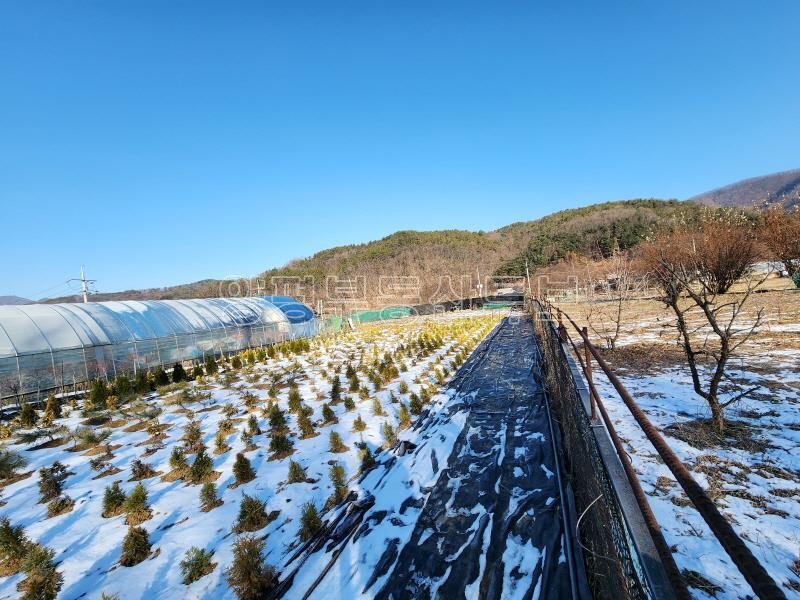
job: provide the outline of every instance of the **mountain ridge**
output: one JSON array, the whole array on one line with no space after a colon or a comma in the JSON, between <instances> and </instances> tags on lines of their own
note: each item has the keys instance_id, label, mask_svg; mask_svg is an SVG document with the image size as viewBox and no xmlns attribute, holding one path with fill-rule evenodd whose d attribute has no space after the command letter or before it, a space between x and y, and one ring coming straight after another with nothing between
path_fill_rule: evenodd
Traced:
<instances>
[{"instance_id":1,"label":"mountain ridge","mask_svg":"<svg viewBox=\"0 0 800 600\"><path fill-rule=\"evenodd\" d=\"M590 255L608 253L616 242L622 249L629 247L657 221L681 213L699 211L701 206L674 200L638 199L602 203L559 211L532 221L520 221L489 231L448 230L426 231L403 230L369 242L339 246L322 250L308 257L294 260L281 267L269 269L246 281L238 282L237 291L247 290L245 295L287 295L330 299L331 277L337 281L363 279L367 281L361 298L366 303L383 295L381 278L396 276L418 278L420 290L418 297L391 297L393 301L408 303L427 301L446 282L455 295L472 296L479 276L521 276L524 272L524 259L528 255L533 269L558 260L567 252ZM93 300L128 300L228 296L227 282L213 279L206 280L176 286L93 295ZM46 301L80 301L79 296L67 296ZM537 241L533 250L529 246L533 240Z\"/></svg>"},{"instance_id":2,"label":"mountain ridge","mask_svg":"<svg viewBox=\"0 0 800 600\"><path fill-rule=\"evenodd\" d=\"M800 169L793 169L767 175L747 178L694 196L687 200L702 204L719 207L750 207L762 209L775 205L791 208L800 205Z\"/></svg>"},{"instance_id":3,"label":"mountain ridge","mask_svg":"<svg viewBox=\"0 0 800 600\"><path fill-rule=\"evenodd\" d=\"M0 305L16 305L31 304L36 301L14 295L4 295L0 297Z\"/></svg>"},{"instance_id":4,"label":"mountain ridge","mask_svg":"<svg viewBox=\"0 0 800 600\"><path fill-rule=\"evenodd\" d=\"M372 280L395 275L419 278L424 300L441 287L442 278L458 281L456 294L472 295L474 288L464 289L463 280L494 274L500 276L524 275L526 264L533 270L549 265L570 255L605 256L614 250L632 247L657 223L680 213L696 213L703 208L763 208L771 205L800 206L800 168L747 179L702 193L682 202L675 200L640 199L607 202L559 211L534 220L515 222L490 231L444 230L429 231L403 230L373 241L332 247L267 270L251 278L236 282L234 289L252 295L282 294L330 300L330 280L366 278ZM153 288L92 295L93 300L131 300L211 297L230 295L228 280L205 279L196 282L160 288ZM382 294L379 283L359 291L365 304ZM42 300L48 302L77 302L79 295ZM399 302L413 303L413 298L393 298Z\"/></svg>"}]
</instances>

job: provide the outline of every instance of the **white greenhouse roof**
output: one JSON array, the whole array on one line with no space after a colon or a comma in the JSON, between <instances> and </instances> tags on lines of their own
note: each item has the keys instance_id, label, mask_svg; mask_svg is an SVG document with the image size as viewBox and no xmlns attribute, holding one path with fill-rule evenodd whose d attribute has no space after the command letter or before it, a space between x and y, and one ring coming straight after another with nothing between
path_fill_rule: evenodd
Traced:
<instances>
[{"instance_id":1,"label":"white greenhouse roof","mask_svg":"<svg viewBox=\"0 0 800 600\"><path fill-rule=\"evenodd\" d=\"M0 357L6 357L166 337L239 327L290 323L283 311L263 297L177 300L122 301L63 304L37 304L0 306Z\"/></svg>"}]
</instances>

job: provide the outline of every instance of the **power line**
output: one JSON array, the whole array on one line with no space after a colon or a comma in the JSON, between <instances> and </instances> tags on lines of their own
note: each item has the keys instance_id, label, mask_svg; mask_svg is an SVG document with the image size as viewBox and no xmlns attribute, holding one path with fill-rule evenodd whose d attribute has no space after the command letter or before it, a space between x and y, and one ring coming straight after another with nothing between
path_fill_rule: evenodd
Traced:
<instances>
[{"instance_id":1,"label":"power line","mask_svg":"<svg viewBox=\"0 0 800 600\"><path fill-rule=\"evenodd\" d=\"M65 281L57 284L44 289L40 291L26 296L36 301L47 293L60 288L65 287L70 287L69 281Z\"/></svg>"},{"instance_id":2,"label":"power line","mask_svg":"<svg viewBox=\"0 0 800 600\"><path fill-rule=\"evenodd\" d=\"M90 280L86 279L84 265L81 265L81 275L80 279L69 279L66 281L80 281L84 303L88 303L88 296L90 292L89 284L96 283L97 280ZM94 293L94 291L91 292Z\"/></svg>"}]
</instances>

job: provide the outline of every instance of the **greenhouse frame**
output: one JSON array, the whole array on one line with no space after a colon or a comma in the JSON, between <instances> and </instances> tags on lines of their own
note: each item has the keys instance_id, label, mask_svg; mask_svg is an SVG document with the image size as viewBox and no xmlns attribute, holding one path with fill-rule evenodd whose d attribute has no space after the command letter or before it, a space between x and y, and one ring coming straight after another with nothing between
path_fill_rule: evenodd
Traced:
<instances>
[{"instance_id":1,"label":"greenhouse frame","mask_svg":"<svg viewBox=\"0 0 800 600\"><path fill-rule=\"evenodd\" d=\"M112 378L119 374L131 374L161 365L169 366L177 362L201 359L210 354L218 355L317 334L318 322L311 308L292 298L283 296L263 297L99 302L0 306L0 397L4 398L50 390L97 378Z\"/></svg>"}]
</instances>

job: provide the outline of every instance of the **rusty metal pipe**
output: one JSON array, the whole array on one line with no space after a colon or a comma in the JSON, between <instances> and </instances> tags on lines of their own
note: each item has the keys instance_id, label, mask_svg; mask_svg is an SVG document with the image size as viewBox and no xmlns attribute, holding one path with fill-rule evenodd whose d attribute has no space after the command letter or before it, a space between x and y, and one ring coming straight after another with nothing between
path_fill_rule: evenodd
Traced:
<instances>
[{"instance_id":1,"label":"rusty metal pipe","mask_svg":"<svg viewBox=\"0 0 800 600\"><path fill-rule=\"evenodd\" d=\"M753 590L762 600L785 599L786 596L717 508L715 504L693 477L689 471L648 418L588 338L584 337L581 329L569 315L559 310L559 315L563 314L581 336L600 367L604 372L643 431L685 492L699 513Z\"/></svg>"}]
</instances>

